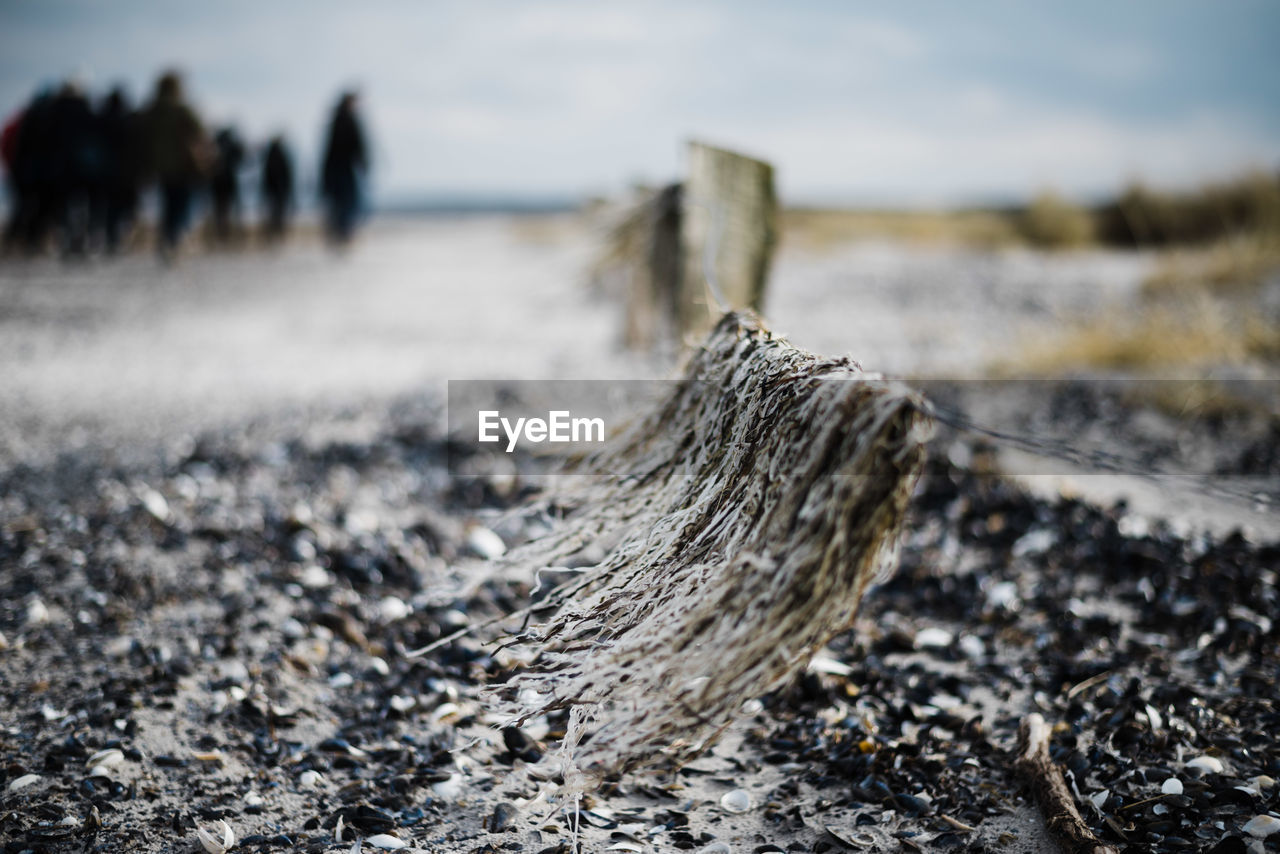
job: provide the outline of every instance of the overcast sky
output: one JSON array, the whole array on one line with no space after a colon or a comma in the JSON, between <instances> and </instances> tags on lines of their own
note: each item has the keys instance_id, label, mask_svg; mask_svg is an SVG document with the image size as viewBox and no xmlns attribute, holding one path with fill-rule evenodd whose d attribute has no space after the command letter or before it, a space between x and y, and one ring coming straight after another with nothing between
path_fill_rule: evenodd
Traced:
<instances>
[{"instance_id":1,"label":"overcast sky","mask_svg":"<svg viewBox=\"0 0 1280 854\"><path fill-rule=\"evenodd\" d=\"M310 172L325 116L339 87L359 84L376 155L376 185L383 200L425 194L573 196L614 191L635 180L663 181L679 175L684 138L702 138L770 158L788 201L930 204L1013 198L1047 185L1081 197L1103 193L1136 175L1161 184L1194 182L1251 167L1280 167L1280 4L1266 0L1140 0L1054 3L989 0L925 3L566 0L510 2L345 2L0 0L0 111L17 109L37 86L76 73L98 90L119 80L141 99L161 66L183 67L194 99L212 123L236 121L252 140L285 129Z\"/></svg>"}]
</instances>

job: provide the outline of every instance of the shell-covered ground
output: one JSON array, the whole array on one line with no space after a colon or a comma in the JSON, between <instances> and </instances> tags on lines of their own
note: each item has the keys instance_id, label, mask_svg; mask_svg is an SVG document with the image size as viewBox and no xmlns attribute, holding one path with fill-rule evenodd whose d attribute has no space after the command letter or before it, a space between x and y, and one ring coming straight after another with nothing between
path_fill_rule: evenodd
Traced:
<instances>
[{"instance_id":1,"label":"shell-covered ground","mask_svg":"<svg viewBox=\"0 0 1280 854\"><path fill-rule=\"evenodd\" d=\"M423 851L598 851L1052 851L1039 816L1011 772L1015 729L1031 711L1054 723L1053 751L1093 832L1127 850L1280 850L1280 773L1277 636L1280 547L1264 526L1231 532L1238 505L1218 503L1212 535L1195 515L1166 522L1164 486L1143 508L1023 486L996 476L981 437L942 435L914 502L898 575L866 597L858 622L802 679L745 703L741 720L713 749L679 771L622 777L572 810L548 800L527 765L554 748L563 719L541 719L520 735L495 731L476 690L504 670L479 633L416 659L403 652L528 604L529 579L466 588L466 574L533 531L513 510L535 489L519 479L451 476L447 456L466 452L443 437L444 379L655 376L659 368L616 353L617 310L581 287L593 236L573 224L481 220L382 224L341 260L305 245L275 255L191 256L167 271L143 256L64 267L55 261L6 262L0 281L0 841L3 851L202 852L197 830L232 829L237 850L371 851L379 843ZM1135 292L1148 260L1131 255L1046 256L864 246L811 256L784 248L773 275L770 316L801 345L897 373L970 374L1022 334ZM1231 474L1245 451L1231 428L1195 434ZM1263 427L1249 438L1273 467L1277 442ZM1132 487L1133 476L1088 476L1093 486Z\"/></svg>"},{"instance_id":2,"label":"shell-covered ground","mask_svg":"<svg viewBox=\"0 0 1280 854\"><path fill-rule=\"evenodd\" d=\"M449 598L454 569L527 536L520 515L500 515L526 492L517 480L451 477L425 401L299 427L257 440L253 431L183 443L164 464L131 470L80 458L76 466L15 468L0 479L0 661L0 835L6 851L187 851L197 846L196 828L227 821L241 850L349 850L357 839L430 851L569 850L574 812L537 796L541 785L521 770L551 747L564 720L542 719L525 735L501 735L475 695L503 666L479 640L461 639L419 659L404 654L462 626L515 610L527 602L527 584L489 584L462 598ZM1185 538L1117 507L1036 499L1004 480L947 463L955 448L940 447L915 499L900 573L868 596L856 629L837 639L805 678L747 703L741 723L714 750L677 772L627 776L587 799L575 821L583 850L1044 850L1045 837L1011 770L1014 732L1023 714L1037 710L1055 723L1054 750L1094 831L1133 850L1246 850L1269 814L1280 812L1277 677L1280 548L1234 536Z\"/></svg>"}]
</instances>

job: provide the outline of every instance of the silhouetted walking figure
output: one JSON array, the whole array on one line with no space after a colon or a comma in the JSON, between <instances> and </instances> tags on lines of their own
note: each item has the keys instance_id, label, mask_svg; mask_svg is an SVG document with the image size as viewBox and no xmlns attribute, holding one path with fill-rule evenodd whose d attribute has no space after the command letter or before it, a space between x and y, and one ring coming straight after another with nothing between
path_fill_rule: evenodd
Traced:
<instances>
[{"instance_id":1,"label":"silhouetted walking figure","mask_svg":"<svg viewBox=\"0 0 1280 854\"><path fill-rule=\"evenodd\" d=\"M117 87L105 98L98 115L98 127L104 158L101 178L95 198L95 228L101 230L104 248L113 255L118 250L122 238L136 215L141 177L139 116L131 109L123 89Z\"/></svg>"},{"instance_id":2,"label":"silhouetted walking figure","mask_svg":"<svg viewBox=\"0 0 1280 854\"><path fill-rule=\"evenodd\" d=\"M216 158L210 185L213 208L213 229L215 239L223 243L230 242L240 231L240 209L239 174L246 155L245 147L234 128L228 127L218 131L215 136Z\"/></svg>"},{"instance_id":3,"label":"silhouetted walking figure","mask_svg":"<svg viewBox=\"0 0 1280 854\"><path fill-rule=\"evenodd\" d=\"M11 185L13 189L13 207L5 235L7 244L20 247L29 254L43 250L48 235L57 218L55 185L56 177L53 115L54 93L42 91L36 94L21 114L8 124L5 131L6 158L10 163Z\"/></svg>"},{"instance_id":4,"label":"silhouetted walking figure","mask_svg":"<svg viewBox=\"0 0 1280 854\"><path fill-rule=\"evenodd\" d=\"M88 99L77 82L69 80L63 84L50 106L48 137L51 174L49 188L52 193L51 206L58 230L62 251L66 256L87 254L90 226L90 199L101 170L102 152L94 115Z\"/></svg>"},{"instance_id":5,"label":"silhouetted walking figure","mask_svg":"<svg viewBox=\"0 0 1280 854\"><path fill-rule=\"evenodd\" d=\"M357 95L353 92L347 92L340 97L330 124L322 163L321 192L327 207L327 224L330 239L338 244L349 241L353 233L360 203L360 180L367 167L367 151L365 137L356 113Z\"/></svg>"},{"instance_id":6,"label":"silhouetted walking figure","mask_svg":"<svg viewBox=\"0 0 1280 854\"><path fill-rule=\"evenodd\" d=\"M292 159L282 137L277 135L270 140L264 155L261 180L261 190L266 216L263 229L264 237L270 241L278 241L284 238L293 201L294 181Z\"/></svg>"},{"instance_id":7,"label":"silhouetted walking figure","mask_svg":"<svg viewBox=\"0 0 1280 854\"><path fill-rule=\"evenodd\" d=\"M193 195L209 164L209 144L202 125L194 110L185 102L180 75L168 71L159 78L154 97L145 114L145 124L151 168L158 182L161 195L161 211L158 250L163 258L171 257L189 221Z\"/></svg>"}]
</instances>

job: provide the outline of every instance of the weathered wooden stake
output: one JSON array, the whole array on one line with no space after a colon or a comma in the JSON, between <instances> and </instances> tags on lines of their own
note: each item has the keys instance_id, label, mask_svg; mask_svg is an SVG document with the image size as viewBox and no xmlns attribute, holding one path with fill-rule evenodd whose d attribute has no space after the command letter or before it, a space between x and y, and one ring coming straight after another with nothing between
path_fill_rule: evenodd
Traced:
<instances>
[{"instance_id":1,"label":"weathered wooden stake","mask_svg":"<svg viewBox=\"0 0 1280 854\"><path fill-rule=\"evenodd\" d=\"M768 272L777 235L777 204L772 166L766 162L694 141L689 144L688 176L683 189L681 235L683 269L675 307L677 331L685 341L702 339L718 320L724 310L748 309L762 313Z\"/></svg>"}]
</instances>

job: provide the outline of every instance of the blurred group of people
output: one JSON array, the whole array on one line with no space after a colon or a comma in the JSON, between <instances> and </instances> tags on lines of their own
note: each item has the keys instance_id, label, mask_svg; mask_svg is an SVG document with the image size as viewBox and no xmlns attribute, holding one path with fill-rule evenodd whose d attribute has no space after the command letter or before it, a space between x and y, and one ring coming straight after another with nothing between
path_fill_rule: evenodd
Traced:
<instances>
[{"instance_id":1,"label":"blurred group of people","mask_svg":"<svg viewBox=\"0 0 1280 854\"><path fill-rule=\"evenodd\" d=\"M81 86L71 80L55 90L40 92L20 111L7 120L0 135L0 154L8 175L10 212L4 233L4 249L42 253L52 240L65 256L86 255L94 250L114 254L139 218L140 202L149 186L157 191L156 247L162 258L172 258L189 227L198 197L208 194L211 238L223 244L234 242L247 233L243 220L242 182L253 152L233 126L210 132L186 97L181 74L170 70L159 77L151 100L135 110L122 89L114 89L95 107ZM360 209L362 179L369 160L355 93L341 95L327 131L320 178L328 235L337 244L352 238ZM295 207L296 181L292 153L282 136L274 136L260 150L257 181L262 213L261 232L268 243L284 239Z\"/></svg>"}]
</instances>

